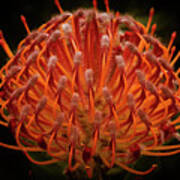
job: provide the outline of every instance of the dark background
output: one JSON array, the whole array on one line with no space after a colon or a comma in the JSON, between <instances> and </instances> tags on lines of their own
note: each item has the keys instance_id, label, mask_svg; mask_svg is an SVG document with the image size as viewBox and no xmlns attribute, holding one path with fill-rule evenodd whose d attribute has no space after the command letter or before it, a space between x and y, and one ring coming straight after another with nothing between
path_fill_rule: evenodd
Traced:
<instances>
[{"instance_id":1,"label":"dark background","mask_svg":"<svg viewBox=\"0 0 180 180\"><path fill-rule=\"evenodd\" d=\"M15 52L18 42L26 36L26 32L20 20L20 15L23 14L27 19L27 21L31 30L36 28L46 21L54 15L59 12L54 4L53 0L10 0L8 1L4 1L0 5L0 28L3 32L6 39L10 46L13 50ZM172 1L158 0L110 0L109 4L111 9L115 11L119 11L124 14L124 13L128 13L132 15L137 19L143 22L146 22L150 8L153 7L155 8L155 16L153 22L157 23L157 30L156 34L164 43L168 42L172 32L177 30L177 37L175 41L175 44L179 50L180 48L180 12L179 5L178 1L170 0ZM30 170L33 169L32 165L28 161L21 152L16 152L12 150L5 149L0 147L0 179L26 179L37 179L35 175L29 177ZM159 171L157 171L151 176L143 177L143 179L154 179L162 178L162 176L167 176L165 177L176 175L178 176L180 169L180 155L177 155L169 158L161 158L157 160L161 162L160 163ZM64 10L73 11L80 7L92 7L92 0L60 0ZM13 138L9 132L6 128L0 127L0 141L6 142L10 144L15 144ZM0 47L0 66L2 66L7 58L1 47ZM106 9L102 0L98 0L98 8L103 11ZM132 179L142 179L141 177L132 177ZM43 179L47 179L44 176ZM178 177L174 179L180 179Z\"/></svg>"}]
</instances>

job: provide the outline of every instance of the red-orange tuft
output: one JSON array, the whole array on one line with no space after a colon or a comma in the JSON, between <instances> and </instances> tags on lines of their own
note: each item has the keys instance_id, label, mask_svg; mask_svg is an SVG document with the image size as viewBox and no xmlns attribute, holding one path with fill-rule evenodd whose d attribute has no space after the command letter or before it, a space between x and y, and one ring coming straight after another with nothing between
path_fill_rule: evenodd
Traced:
<instances>
[{"instance_id":1,"label":"red-orange tuft","mask_svg":"<svg viewBox=\"0 0 180 180\"><path fill-rule=\"evenodd\" d=\"M178 133L180 118L171 120L179 111L180 97L180 81L179 77L180 69L173 71L173 66L179 58L180 52L174 57L175 48L172 44L177 34L174 32L167 47L154 37L156 25L151 26L154 10L150 10L149 19L146 27L129 16L110 13L108 0L104 0L107 13L97 12L97 1L93 0L94 9L84 9L78 10L72 14L64 12L58 0L54 0L61 14L54 17L37 29L31 32L24 16L20 16L28 34L19 44L15 55L11 51L1 31L0 34L0 44L7 54L9 60L0 71L1 82L0 87L0 112L4 119L0 121L0 125L10 127L16 139L17 146L0 143L1 146L17 150L22 150L30 161L39 165L55 163L59 161L67 161L69 170L74 171L78 168L84 168L90 178L95 167L95 156L99 156L104 164L109 168L117 165L132 173L143 175L150 173L156 165L145 171L139 171L131 168L127 165L137 160L141 155L154 156L165 156L180 153L180 145L162 145L168 140L174 138L180 139ZM30 151L34 152L45 151L52 159L41 162L35 160L29 155ZM165 152L159 152L159 150L172 150ZM122 29L122 24L126 29Z\"/></svg>"}]
</instances>

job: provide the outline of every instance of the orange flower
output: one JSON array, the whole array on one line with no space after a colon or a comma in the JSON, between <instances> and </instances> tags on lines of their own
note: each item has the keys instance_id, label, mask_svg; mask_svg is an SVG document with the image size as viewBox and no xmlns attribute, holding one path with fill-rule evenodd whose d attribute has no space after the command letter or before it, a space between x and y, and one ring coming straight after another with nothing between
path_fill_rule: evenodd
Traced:
<instances>
[{"instance_id":1,"label":"orange flower","mask_svg":"<svg viewBox=\"0 0 180 180\"><path fill-rule=\"evenodd\" d=\"M173 67L180 55L180 51L174 56L176 47L172 46L176 35L174 31L167 47L154 37L156 24L151 25L154 9L150 10L149 19L146 26L129 16L123 16L118 13L114 14L110 12L108 0L104 0L106 7L106 13L98 12L97 7L97 1L93 0L94 9L87 10L81 9L72 14L63 11L59 2L54 0L61 14L55 16L36 30L31 32L24 16L20 16L29 35L19 43L16 54L13 54L3 36L0 32L0 44L10 59L0 70L1 85L0 100L0 111L3 119L0 124L10 128L17 142L17 146L0 143L1 146L16 150L22 150L29 160L35 164L44 165L63 161L68 162L68 171L74 171L78 168L84 168L90 178L96 163L94 158L98 156L107 167L119 166L128 171L140 175L146 175L156 168L156 163L146 171L135 170L127 166L135 161L142 155L149 156L169 156L180 152L180 145L162 145L170 139L175 138L180 139L178 132L180 119L171 120L179 111L180 98L179 81L180 68L174 72ZM28 152L46 152L52 159L44 161L37 161L30 156Z\"/></svg>"}]
</instances>

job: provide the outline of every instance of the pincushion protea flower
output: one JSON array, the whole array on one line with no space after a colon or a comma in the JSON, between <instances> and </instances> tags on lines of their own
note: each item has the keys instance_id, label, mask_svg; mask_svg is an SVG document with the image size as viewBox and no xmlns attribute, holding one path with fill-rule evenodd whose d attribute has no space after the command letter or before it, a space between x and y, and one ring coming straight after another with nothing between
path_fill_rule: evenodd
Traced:
<instances>
[{"instance_id":1,"label":"pincushion protea flower","mask_svg":"<svg viewBox=\"0 0 180 180\"><path fill-rule=\"evenodd\" d=\"M10 59L0 70L1 82L0 103L1 107L0 111L3 118L0 124L10 128L17 142L17 146L0 143L1 146L16 150L22 150L29 160L35 164L44 165L64 161L68 163L68 171L73 171L83 167L91 178L96 162L94 157L99 157L107 168L118 166L132 173L140 175L146 175L155 169L156 163L146 171L135 170L129 166L143 155L148 156L169 156L180 152L180 145L162 145L173 138L180 139L178 132L180 119L170 120L179 112L180 94L179 86L180 82L179 75L180 69L174 71L173 67L179 58L180 54L174 55L176 47L172 46L176 35L174 31L167 47L154 37L156 24L151 25L154 9L150 10L149 19L146 26L129 16L123 16L118 13L114 14L109 11L108 0L104 0L106 7L106 13L98 12L96 0L93 0L94 9L87 10L81 9L73 13L63 12L59 2L54 0L61 14L54 17L34 31L31 32L24 16L20 16L28 34L18 45L17 52L13 54L3 36L0 32L0 43ZM39 161L32 158L28 152L45 152L52 158L45 161Z\"/></svg>"}]
</instances>

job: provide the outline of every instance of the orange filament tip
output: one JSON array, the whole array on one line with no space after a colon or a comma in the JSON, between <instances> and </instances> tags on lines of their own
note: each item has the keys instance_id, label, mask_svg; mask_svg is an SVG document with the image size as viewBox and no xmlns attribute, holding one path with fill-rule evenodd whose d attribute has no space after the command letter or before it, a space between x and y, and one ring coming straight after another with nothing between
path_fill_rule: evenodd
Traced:
<instances>
[{"instance_id":1,"label":"orange filament tip","mask_svg":"<svg viewBox=\"0 0 180 180\"><path fill-rule=\"evenodd\" d=\"M104 1L106 8L107 13L111 12L110 11L109 4L109 0L104 0Z\"/></svg>"},{"instance_id":2,"label":"orange filament tip","mask_svg":"<svg viewBox=\"0 0 180 180\"><path fill-rule=\"evenodd\" d=\"M151 35L153 35L155 32L157 28L157 26L158 25L154 24L153 23L151 31Z\"/></svg>"},{"instance_id":3,"label":"orange filament tip","mask_svg":"<svg viewBox=\"0 0 180 180\"><path fill-rule=\"evenodd\" d=\"M171 37L168 47L168 49L169 51L177 35L176 31L175 33L174 31L171 36Z\"/></svg>"},{"instance_id":4,"label":"orange filament tip","mask_svg":"<svg viewBox=\"0 0 180 180\"><path fill-rule=\"evenodd\" d=\"M54 2L58 9L61 14L64 12L62 8L59 0L54 0Z\"/></svg>"},{"instance_id":5,"label":"orange filament tip","mask_svg":"<svg viewBox=\"0 0 180 180\"><path fill-rule=\"evenodd\" d=\"M154 15L154 8L151 8L149 13L149 17L146 28L146 32L148 32L149 31L152 20L152 19Z\"/></svg>"},{"instance_id":6,"label":"orange filament tip","mask_svg":"<svg viewBox=\"0 0 180 180\"><path fill-rule=\"evenodd\" d=\"M10 48L3 35L3 33L0 29L0 44L9 58L12 58L14 55Z\"/></svg>"},{"instance_id":7,"label":"orange filament tip","mask_svg":"<svg viewBox=\"0 0 180 180\"><path fill-rule=\"evenodd\" d=\"M93 0L93 6L96 11L97 9L97 0Z\"/></svg>"},{"instance_id":8,"label":"orange filament tip","mask_svg":"<svg viewBox=\"0 0 180 180\"><path fill-rule=\"evenodd\" d=\"M153 7L150 9L150 13L149 16L152 17L154 16L154 13L155 11Z\"/></svg>"},{"instance_id":9,"label":"orange filament tip","mask_svg":"<svg viewBox=\"0 0 180 180\"><path fill-rule=\"evenodd\" d=\"M177 35L177 33L175 32L172 33L172 38L175 39Z\"/></svg>"},{"instance_id":10,"label":"orange filament tip","mask_svg":"<svg viewBox=\"0 0 180 180\"><path fill-rule=\"evenodd\" d=\"M20 18L21 16L21 20L24 25L25 28L28 34L32 33L31 32L27 23L25 16L21 15Z\"/></svg>"}]
</instances>

